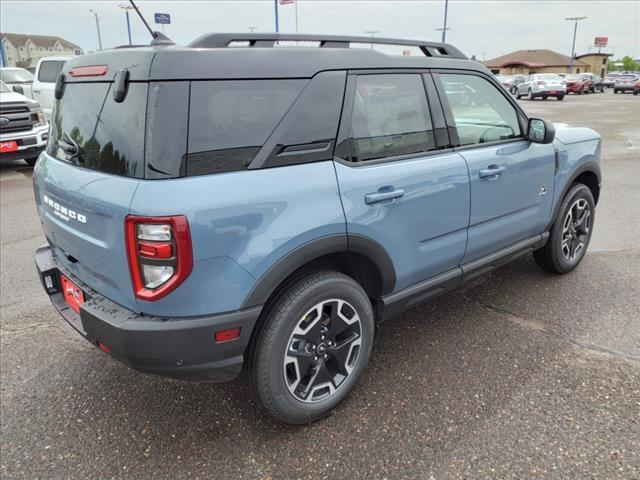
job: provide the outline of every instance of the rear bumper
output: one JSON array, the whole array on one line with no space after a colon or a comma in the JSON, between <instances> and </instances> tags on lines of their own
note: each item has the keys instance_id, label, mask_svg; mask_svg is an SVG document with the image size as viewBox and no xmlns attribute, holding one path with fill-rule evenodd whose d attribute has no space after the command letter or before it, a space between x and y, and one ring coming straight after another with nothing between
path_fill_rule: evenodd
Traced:
<instances>
[{"instance_id":1,"label":"rear bumper","mask_svg":"<svg viewBox=\"0 0 640 480\"><path fill-rule=\"evenodd\" d=\"M62 269L50 246L44 246L35 252L35 261L43 286L54 306L65 320L91 343L96 347L100 343L108 348L109 354L129 367L141 371L170 377L216 381L227 381L237 377L242 369L245 351L262 306L224 314L199 317L173 318L155 317L138 314L119 305L93 291ZM70 308L60 290L60 276L61 272L78 285L86 295L85 302L80 306L80 315ZM223 343L215 343L214 332L240 326L241 332L239 339ZM46 276L52 284L50 288L45 281Z\"/></svg>"}]
</instances>

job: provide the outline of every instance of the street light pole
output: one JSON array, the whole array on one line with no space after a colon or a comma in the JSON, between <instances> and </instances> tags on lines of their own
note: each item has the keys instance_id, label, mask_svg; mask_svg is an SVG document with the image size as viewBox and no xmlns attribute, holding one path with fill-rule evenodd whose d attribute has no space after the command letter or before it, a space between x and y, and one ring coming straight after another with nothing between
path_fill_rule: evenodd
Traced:
<instances>
[{"instance_id":1,"label":"street light pole","mask_svg":"<svg viewBox=\"0 0 640 480\"><path fill-rule=\"evenodd\" d=\"M133 10L133 7L129 5L118 4L119 8L121 8L125 10L126 16L127 28L129 45L132 45L131 31L130 24L129 10Z\"/></svg>"},{"instance_id":2,"label":"street light pole","mask_svg":"<svg viewBox=\"0 0 640 480\"><path fill-rule=\"evenodd\" d=\"M564 19L567 21L574 21L574 29L572 46L572 50L570 63L569 68L569 73L573 73L573 67L575 55L575 46L577 31L578 22L582 20L589 18L583 15L582 17L568 17Z\"/></svg>"},{"instance_id":3,"label":"street light pole","mask_svg":"<svg viewBox=\"0 0 640 480\"><path fill-rule=\"evenodd\" d=\"M89 9L90 12L94 14L96 23L97 33L98 38L99 50L102 50L102 45L100 29L98 14L93 9Z\"/></svg>"},{"instance_id":4,"label":"street light pole","mask_svg":"<svg viewBox=\"0 0 640 480\"><path fill-rule=\"evenodd\" d=\"M448 0L445 0L445 4L444 19L443 28L441 29L435 29L437 30L441 30L442 32L442 43L445 43L446 37L446 31L448 30L447 25L448 5Z\"/></svg>"},{"instance_id":5,"label":"street light pole","mask_svg":"<svg viewBox=\"0 0 640 480\"><path fill-rule=\"evenodd\" d=\"M374 35L378 33L380 33L380 31L374 30L368 30L370 31L365 31L363 32L370 35L372 40L374 39ZM373 43L371 43L371 49L373 49Z\"/></svg>"}]
</instances>

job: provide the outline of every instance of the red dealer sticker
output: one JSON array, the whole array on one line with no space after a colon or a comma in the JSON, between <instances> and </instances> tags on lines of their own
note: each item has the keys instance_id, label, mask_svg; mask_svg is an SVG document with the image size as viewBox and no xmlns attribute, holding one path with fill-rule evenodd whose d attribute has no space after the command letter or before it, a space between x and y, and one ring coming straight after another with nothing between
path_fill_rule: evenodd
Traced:
<instances>
[{"instance_id":1,"label":"red dealer sticker","mask_svg":"<svg viewBox=\"0 0 640 480\"><path fill-rule=\"evenodd\" d=\"M18 150L18 146L16 141L7 141L3 142L0 142L0 153L6 153L13 152Z\"/></svg>"},{"instance_id":2,"label":"red dealer sticker","mask_svg":"<svg viewBox=\"0 0 640 480\"><path fill-rule=\"evenodd\" d=\"M67 278L63 275L61 275L61 281L65 300L74 311L79 314L80 312L80 306L84 301L84 295L81 289Z\"/></svg>"}]
</instances>

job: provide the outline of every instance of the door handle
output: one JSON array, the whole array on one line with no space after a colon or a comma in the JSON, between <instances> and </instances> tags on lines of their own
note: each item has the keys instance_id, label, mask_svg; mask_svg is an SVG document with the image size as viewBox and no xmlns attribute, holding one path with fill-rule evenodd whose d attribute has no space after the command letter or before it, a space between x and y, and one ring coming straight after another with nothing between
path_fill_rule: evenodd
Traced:
<instances>
[{"instance_id":1,"label":"door handle","mask_svg":"<svg viewBox=\"0 0 640 480\"><path fill-rule=\"evenodd\" d=\"M39 90L35 90L34 88L33 93L41 93L41 91Z\"/></svg>"},{"instance_id":2,"label":"door handle","mask_svg":"<svg viewBox=\"0 0 640 480\"><path fill-rule=\"evenodd\" d=\"M506 171L506 167L495 165L489 165L487 168L479 170L479 177L481 178L496 177Z\"/></svg>"},{"instance_id":3,"label":"door handle","mask_svg":"<svg viewBox=\"0 0 640 480\"><path fill-rule=\"evenodd\" d=\"M391 189L384 189L384 186L375 193L365 194L365 202L367 205L376 203L381 202L387 200L391 200L401 198L405 193L403 189L396 189L392 187L386 187Z\"/></svg>"}]
</instances>

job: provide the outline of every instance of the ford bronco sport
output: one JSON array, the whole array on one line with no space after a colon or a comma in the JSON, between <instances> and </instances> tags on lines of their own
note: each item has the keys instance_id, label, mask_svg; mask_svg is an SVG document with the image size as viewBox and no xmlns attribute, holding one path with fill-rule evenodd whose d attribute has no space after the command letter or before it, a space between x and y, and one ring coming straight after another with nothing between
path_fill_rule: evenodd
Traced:
<instances>
[{"instance_id":1,"label":"ford bronco sport","mask_svg":"<svg viewBox=\"0 0 640 480\"><path fill-rule=\"evenodd\" d=\"M563 274L575 268L585 255L593 229L595 206L600 192L600 137L595 131L529 118L486 68L445 43L356 37L268 34L208 34L185 47L163 44L101 52L69 60L58 77L50 142L35 167L34 181L38 210L48 244L34 254L44 288L58 312L88 341L133 369L169 376L224 381L237 377L245 365L261 402L276 419L296 424L318 420L346 398L365 369L372 348L375 325L530 251L545 270ZM395 56L352 45L373 43L412 46L420 56Z\"/></svg>"}]
</instances>

